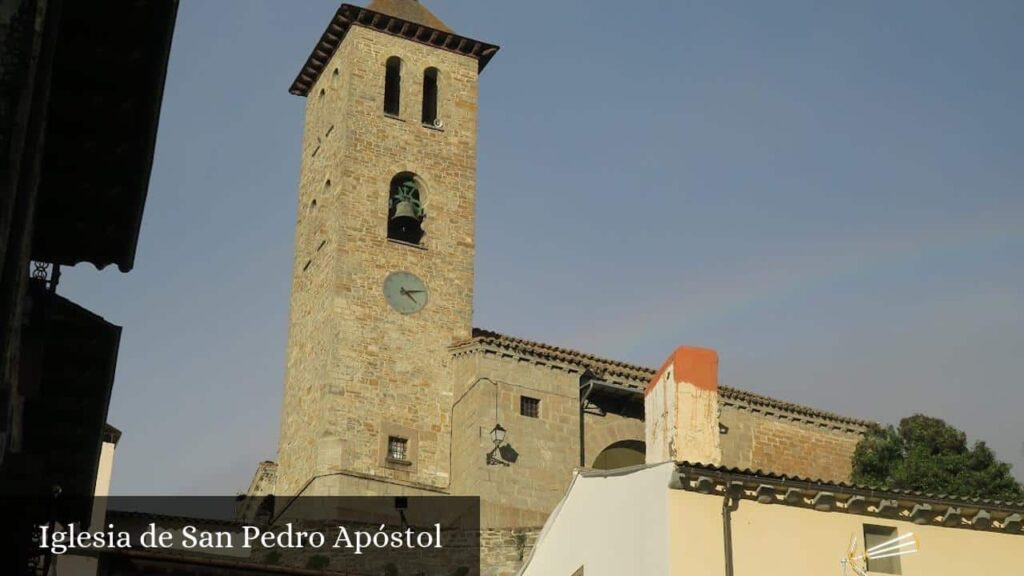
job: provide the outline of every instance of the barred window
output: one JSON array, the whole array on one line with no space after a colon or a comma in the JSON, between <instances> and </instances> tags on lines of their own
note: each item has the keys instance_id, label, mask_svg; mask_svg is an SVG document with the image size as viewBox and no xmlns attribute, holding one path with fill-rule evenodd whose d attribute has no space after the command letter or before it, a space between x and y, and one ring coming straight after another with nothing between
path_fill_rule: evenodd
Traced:
<instances>
[{"instance_id":1,"label":"barred window","mask_svg":"<svg viewBox=\"0 0 1024 576\"><path fill-rule=\"evenodd\" d=\"M408 441L407 439L394 436L390 436L388 444L388 458L392 460L407 461L408 459Z\"/></svg>"},{"instance_id":2,"label":"barred window","mask_svg":"<svg viewBox=\"0 0 1024 576\"><path fill-rule=\"evenodd\" d=\"M520 410L521 415L533 418L539 418L539 408L540 400L538 399L525 396L521 396Z\"/></svg>"}]
</instances>

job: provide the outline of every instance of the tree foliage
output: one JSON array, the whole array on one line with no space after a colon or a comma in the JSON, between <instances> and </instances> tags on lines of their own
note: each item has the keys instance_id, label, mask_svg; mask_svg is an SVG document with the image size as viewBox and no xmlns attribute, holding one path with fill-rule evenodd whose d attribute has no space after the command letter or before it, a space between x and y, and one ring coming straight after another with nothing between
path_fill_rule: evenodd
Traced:
<instances>
[{"instance_id":1,"label":"tree foliage","mask_svg":"<svg viewBox=\"0 0 1024 576\"><path fill-rule=\"evenodd\" d=\"M943 420L922 415L914 415L900 420L898 428L877 426L871 429L856 447L853 458L853 478L854 483L965 497L973 497L1012 501L1024 501L1024 486L1017 482L1011 473L1011 466L996 459L991 449L983 442L979 441L969 448L965 433L947 424Z\"/></svg>"}]
</instances>

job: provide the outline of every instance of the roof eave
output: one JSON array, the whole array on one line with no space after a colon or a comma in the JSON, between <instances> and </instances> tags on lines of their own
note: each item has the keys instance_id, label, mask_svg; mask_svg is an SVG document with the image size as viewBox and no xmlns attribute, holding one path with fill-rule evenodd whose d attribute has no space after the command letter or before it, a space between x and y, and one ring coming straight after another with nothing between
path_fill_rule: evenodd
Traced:
<instances>
[{"instance_id":1,"label":"roof eave","mask_svg":"<svg viewBox=\"0 0 1024 576\"><path fill-rule=\"evenodd\" d=\"M573 366L581 370L588 370L604 378L614 378L634 381L642 389L656 372L650 368L600 357L570 349L518 338L479 328L474 328L472 337L451 347L453 352L468 350L482 345L501 348L514 353ZM862 432L876 423L788 402L725 386L719 386L720 399L724 402L764 412L791 415L807 421L855 432Z\"/></svg>"},{"instance_id":2,"label":"roof eave","mask_svg":"<svg viewBox=\"0 0 1024 576\"><path fill-rule=\"evenodd\" d=\"M959 528L986 530L1015 534L1023 534L1005 526L1001 528L990 525L980 525L967 519L969 512L985 511L1000 523L1015 515L1024 514L1024 502L1004 502L993 500L923 493L919 492L781 475L774 473L680 461L676 466L677 479L669 487L676 489L722 495L728 492L732 497L742 499L756 499L762 502L808 508L826 511L878 516L921 524L953 526L940 521L946 511L955 511L958 519L963 515L965 520L954 525ZM882 511L881 502L895 502L888 513ZM816 505L819 495L827 496L827 504ZM926 513L915 516L915 506L926 509ZM856 501L859 507L855 510L849 505Z\"/></svg>"},{"instance_id":3,"label":"roof eave","mask_svg":"<svg viewBox=\"0 0 1024 576\"><path fill-rule=\"evenodd\" d=\"M342 4L337 11L289 89L290 94L301 96L308 95L352 26L357 25L472 58L478 60L478 72L482 72L500 47L442 30L349 4Z\"/></svg>"},{"instance_id":4,"label":"roof eave","mask_svg":"<svg viewBox=\"0 0 1024 576\"><path fill-rule=\"evenodd\" d=\"M65 3L58 15L60 27L48 101L45 142L40 159L41 173L35 209L31 259L68 266L88 261L100 269L115 263L123 273L133 269L141 222L149 186L167 68L178 4L177 0L136 2L130 9Z\"/></svg>"}]
</instances>

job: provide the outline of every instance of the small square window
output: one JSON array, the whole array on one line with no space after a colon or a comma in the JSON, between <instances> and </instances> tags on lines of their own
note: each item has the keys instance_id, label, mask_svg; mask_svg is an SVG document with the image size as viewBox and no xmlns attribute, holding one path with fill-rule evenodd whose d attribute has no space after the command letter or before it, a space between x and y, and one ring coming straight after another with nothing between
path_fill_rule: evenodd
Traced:
<instances>
[{"instance_id":1,"label":"small square window","mask_svg":"<svg viewBox=\"0 0 1024 576\"><path fill-rule=\"evenodd\" d=\"M864 542L865 550L869 550L880 545L891 541L897 537L897 529L894 527L864 524ZM899 556L890 556L882 558L872 559L869 556L866 561L868 571L871 572L887 574L901 574L901 566Z\"/></svg>"},{"instance_id":2,"label":"small square window","mask_svg":"<svg viewBox=\"0 0 1024 576\"><path fill-rule=\"evenodd\" d=\"M532 398L525 396L521 396L520 409L521 415L533 418L539 418L539 409L540 399Z\"/></svg>"},{"instance_id":3,"label":"small square window","mask_svg":"<svg viewBox=\"0 0 1024 576\"><path fill-rule=\"evenodd\" d=\"M408 441L407 439L394 436L390 436L388 442L388 460L407 461L408 459Z\"/></svg>"}]
</instances>

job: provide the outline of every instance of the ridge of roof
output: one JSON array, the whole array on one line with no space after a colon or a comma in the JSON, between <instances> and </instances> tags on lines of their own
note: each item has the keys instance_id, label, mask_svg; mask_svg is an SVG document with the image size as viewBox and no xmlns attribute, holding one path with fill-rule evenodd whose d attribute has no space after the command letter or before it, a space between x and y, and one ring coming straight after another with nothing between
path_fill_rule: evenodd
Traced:
<instances>
[{"instance_id":1,"label":"ridge of roof","mask_svg":"<svg viewBox=\"0 0 1024 576\"><path fill-rule=\"evenodd\" d=\"M475 341L525 353L578 365L594 371L643 381L644 386L655 374L656 369L606 358L576 350L511 336L480 328L474 328L471 339L456 345L461 346ZM720 385L719 390L721 396L728 400L744 402L754 405L867 428L877 424L871 421L850 417L789 402L750 392Z\"/></svg>"},{"instance_id":2,"label":"ridge of roof","mask_svg":"<svg viewBox=\"0 0 1024 576\"><path fill-rule=\"evenodd\" d=\"M422 25L445 32L454 32L448 26L421 3L416 0L374 0L367 5L366 9L398 18L402 20Z\"/></svg>"}]
</instances>

